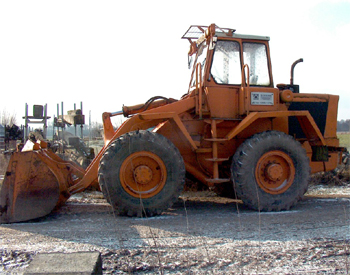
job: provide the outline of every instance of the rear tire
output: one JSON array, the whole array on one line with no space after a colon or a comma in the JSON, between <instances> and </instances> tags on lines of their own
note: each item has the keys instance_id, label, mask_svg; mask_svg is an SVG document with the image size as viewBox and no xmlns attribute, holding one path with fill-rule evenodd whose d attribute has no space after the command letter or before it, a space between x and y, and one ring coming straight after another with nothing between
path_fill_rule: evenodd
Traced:
<instances>
[{"instance_id":1,"label":"rear tire","mask_svg":"<svg viewBox=\"0 0 350 275\"><path fill-rule=\"evenodd\" d=\"M185 169L183 160L181 155L177 148L165 137L156 133L142 130L125 134L113 141L104 154L101 159L99 168L98 177L101 189L106 199L110 202L117 214L131 216L152 216L160 214L174 203L178 198L183 189L185 180Z\"/></svg>"},{"instance_id":2,"label":"rear tire","mask_svg":"<svg viewBox=\"0 0 350 275\"><path fill-rule=\"evenodd\" d=\"M256 210L267 211L274 211L287 210L295 204L300 199L307 190L310 174L309 160L302 145L290 136L282 132L274 131L260 133L255 135L241 144L234 155L231 168L231 173L237 194L249 208Z\"/></svg>"}]
</instances>

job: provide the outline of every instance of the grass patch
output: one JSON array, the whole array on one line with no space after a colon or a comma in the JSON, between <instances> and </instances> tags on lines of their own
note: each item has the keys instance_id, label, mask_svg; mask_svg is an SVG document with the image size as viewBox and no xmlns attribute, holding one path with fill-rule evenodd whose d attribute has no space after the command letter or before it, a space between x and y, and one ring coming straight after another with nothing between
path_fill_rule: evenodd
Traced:
<instances>
[{"instance_id":1,"label":"grass patch","mask_svg":"<svg viewBox=\"0 0 350 275\"><path fill-rule=\"evenodd\" d=\"M337 133L337 137L339 138L340 146L342 147L346 147L349 151L350 149L350 133Z\"/></svg>"}]
</instances>

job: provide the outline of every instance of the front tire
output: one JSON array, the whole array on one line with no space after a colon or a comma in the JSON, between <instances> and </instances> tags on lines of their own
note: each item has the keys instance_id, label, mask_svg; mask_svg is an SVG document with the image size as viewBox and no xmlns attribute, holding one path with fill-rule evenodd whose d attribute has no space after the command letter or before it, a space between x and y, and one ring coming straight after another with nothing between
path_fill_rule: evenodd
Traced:
<instances>
[{"instance_id":1,"label":"front tire","mask_svg":"<svg viewBox=\"0 0 350 275\"><path fill-rule=\"evenodd\" d=\"M290 136L282 132L274 131L269 131L257 134L243 142L237 150L233 158L231 169L231 173L237 194L249 208L256 210L267 211L277 211L290 209L304 194L307 190L310 174L309 160L304 149L301 144Z\"/></svg>"},{"instance_id":2,"label":"front tire","mask_svg":"<svg viewBox=\"0 0 350 275\"><path fill-rule=\"evenodd\" d=\"M101 189L104 195L119 215L136 216L151 216L158 215L172 205L179 196L183 189L185 180L185 171L184 162L180 153L176 147L165 137L156 133L142 130L125 134L113 141L101 158L100 163L98 177Z\"/></svg>"}]
</instances>

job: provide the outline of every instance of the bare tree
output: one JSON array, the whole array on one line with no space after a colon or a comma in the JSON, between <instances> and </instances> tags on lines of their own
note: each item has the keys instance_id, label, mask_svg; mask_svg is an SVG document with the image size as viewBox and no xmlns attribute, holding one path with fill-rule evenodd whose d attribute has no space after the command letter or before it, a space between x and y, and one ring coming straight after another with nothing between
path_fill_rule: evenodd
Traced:
<instances>
[{"instance_id":1,"label":"bare tree","mask_svg":"<svg viewBox=\"0 0 350 275\"><path fill-rule=\"evenodd\" d=\"M350 119L346 119L348 120L342 120L337 122L337 131L340 132L349 132L350 130Z\"/></svg>"},{"instance_id":2,"label":"bare tree","mask_svg":"<svg viewBox=\"0 0 350 275\"><path fill-rule=\"evenodd\" d=\"M123 123L125 120L122 116L118 116L116 118L115 116L112 120L112 123L114 130L118 129Z\"/></svg>"},{"instance_id":3,"label":"bare tree","mask_svg":"<svg viewBox=\"0 0 350 275\"><path fill-rule=\"evenodd\" d=\"M99 138L103 137L103 123L99 122L92 122L90 126L90 137L93 138ZM123 117L122 119L120 115L119 117L115 118L113 118L112 123L113 129L116 130L120 127L123 122Z\"/></svg>"},{"instance_id":4,"label":"bare tree","mask_svg":"<svg viewBox=\"0 0 350 275\"><path fill-rule=\"evenodd\" d=\"M1 117L0 122L2 125L6 125L11 126L17 123L16 116L16 114L14 113L11 114L4 109L1 113Z\"/></svg>"},{"instance_id":5,"label":"bare tree","mask_svg":"<svg viewBox=\"0 0 350 275\"><path fill-rule=\"evenodd\" d=\"M101 123L96 122L92 122L90 132L90 137L93 138L97 138L102 137L103 128L103 124Z\"/></svg>"}]
</instances>

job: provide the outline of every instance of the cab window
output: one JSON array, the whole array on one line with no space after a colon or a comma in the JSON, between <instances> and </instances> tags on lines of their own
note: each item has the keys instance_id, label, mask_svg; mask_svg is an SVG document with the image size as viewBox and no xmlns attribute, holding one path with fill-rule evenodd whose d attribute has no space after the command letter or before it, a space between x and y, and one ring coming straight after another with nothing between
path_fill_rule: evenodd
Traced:
<instances>
[{"instance_id":1,"label":"cab window","mask_svg":"<svg viewBox=\"0 0 350 275\"><path fill-rule=\"evenodd\" d=\"M244 64L248 64L250 73L249 78L250 85L266 86L270 86L270 81L268 67L268 62L266 48L265 44L255 43L251 43L243 42L243 54Z\"/></svg>"},{"instance_id":2,"label":"cab window","mask_svg":"<svg viewBox=\"0 0 350 275\"><path fill-rule=\"evenodd\" d=\"M204 41L200 46L197 53L192 72L191 77L191 82L190 80L191 86L195 86L196 84L196 78L195 74L196 70L196 66L198 63L201 64L201 76L203 77L205 71L205 67L207 54L207 49L208 47Z\"/></svg>"},{"instance_id":3,"label":"cab window","mask_svg":"<svg viewBox=\"0 0 350 275\"><path fill-rule=\"evenodd\" d=\"M216 83L220 84L241 85L241 74L242 66L240 58L240 46L238 42L234 41L222 41L218 40L216 44L211 69L211 74ZM249 78L250 85L261 86L270 86L270 81L268 65L267 52L265 44L261 43L243 42L243 64L248 64L250 73Z\"/></svg>"},{"instance_id":4,"label":"cab window","mask_svg":"<svg viewBox=\"0 0 350 275\"><path fill-rule=\"evenodd\" d=\"M213 60L211 70L211 74L217 84L233 84L240 85L241 81L241 73L240 50L239 43L234 41L217 41L215 48Z\"/></svg>"}]
</instances>

